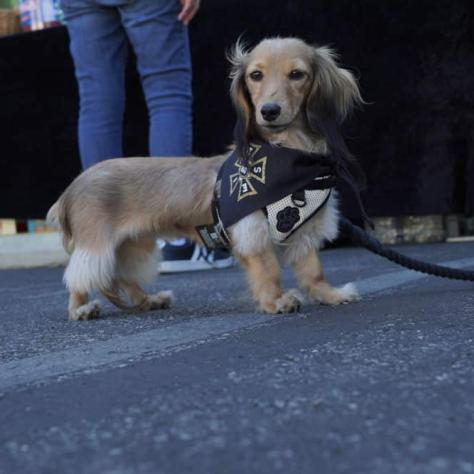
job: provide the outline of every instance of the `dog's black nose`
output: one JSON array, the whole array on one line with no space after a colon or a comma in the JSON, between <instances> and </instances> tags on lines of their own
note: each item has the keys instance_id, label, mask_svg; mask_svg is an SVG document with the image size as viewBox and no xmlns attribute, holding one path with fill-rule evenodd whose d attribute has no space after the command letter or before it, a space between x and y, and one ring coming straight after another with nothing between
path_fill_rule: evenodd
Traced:
<instances>
[{"instance_id":1,"label":"dog's black nose","mask_svg":"<svg viewBox=\"0 0 474 474\"><path fill-rule=\"evenodd\" d=\"M262 116L266 121L271 122L275 120L280 114L281 110L281 107L276 103L267 103L262 106L261 111Z\"/></svg>"}]
</instances>

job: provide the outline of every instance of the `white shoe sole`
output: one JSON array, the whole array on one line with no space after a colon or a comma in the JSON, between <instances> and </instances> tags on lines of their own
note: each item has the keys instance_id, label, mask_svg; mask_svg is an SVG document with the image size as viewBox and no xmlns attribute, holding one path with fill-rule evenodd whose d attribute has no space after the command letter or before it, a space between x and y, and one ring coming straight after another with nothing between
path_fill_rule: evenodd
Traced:
<instances>
[{"instance_id":1,"label":"white shoe sole","mask_svg":"<svg viewBox=\"0 0 474 474\"><path fill-rule=\"evenodd\" d=\"M200 261L184 260L174 260L163 261L159 263L158 268L160 273L172 273L196 271L208 270L217 269L222 269L230 267L234 264L234 258L231 256L225 259L220 259L213 262L208 262L204 260Z\"/></svg>"}]
</instances>

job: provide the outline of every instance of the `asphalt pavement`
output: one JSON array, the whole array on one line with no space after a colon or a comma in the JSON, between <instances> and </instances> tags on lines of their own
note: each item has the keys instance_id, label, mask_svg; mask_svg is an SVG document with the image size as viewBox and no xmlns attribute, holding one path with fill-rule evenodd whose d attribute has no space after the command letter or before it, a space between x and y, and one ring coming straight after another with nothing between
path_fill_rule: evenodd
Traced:
<instances>
[{"instance_id":1,"label":"asphalt pavement","mask_svg":"<svg viewBox=\"0 0 474 474\"><path fill-rule=\"evenodd\" d=\"M361 302L333 308L306 302L298 315L270 316L257 313L249 297L243 272L239 268L159 277L152 290L173 289L177 299L172 309L130 316L105 303L100 320L72 322L67 320L67 294L61 282L62 269L0 270L0 474L56 473L145 474L224 473L361 473L368 474L401 473L474 473L474 284L429 277L403 269L361 249L345 248L323 251L322 258L328 279L336 285L353 281L364 296ZM400 247L401 252L426 260L474 270L474 242ZM290 272L284 271L285 286L296 286Z\"/></svg>"}]
</instances>

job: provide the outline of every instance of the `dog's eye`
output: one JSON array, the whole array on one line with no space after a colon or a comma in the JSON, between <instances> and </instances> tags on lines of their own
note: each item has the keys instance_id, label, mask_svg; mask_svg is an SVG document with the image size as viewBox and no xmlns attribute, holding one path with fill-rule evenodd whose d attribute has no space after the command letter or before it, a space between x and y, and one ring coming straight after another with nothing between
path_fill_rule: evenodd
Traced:
<instances>
[{"instance_id":1,"label":"dog's eye","mask_svg":"<svg viewBox=\"0 0 474 474\"><path fill-rule=\"evenodd\" d=\"M303 71L296 69L290 72L288 77L289 77L290 80L300 80L304 77L305 73Z\"/></svg>"},{"instance_id":2,"label":"dog's eye","mask_svg":"<svg viewBox=\"0 0 474 474\"><path fill-rule=\"evenodd\" d=\"M263 73L257 69L249 74L250 79L257 82L261 81L263 78Z\"/></svg>"}]
</instances>

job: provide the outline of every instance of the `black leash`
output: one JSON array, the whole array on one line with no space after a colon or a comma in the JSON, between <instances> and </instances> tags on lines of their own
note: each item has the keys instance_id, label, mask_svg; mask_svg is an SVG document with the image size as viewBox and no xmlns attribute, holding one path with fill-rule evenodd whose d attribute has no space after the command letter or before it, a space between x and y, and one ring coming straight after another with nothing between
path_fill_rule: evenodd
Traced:
<instances>
[{"instance_id":1,"label":"black leash","mask_svg":"<svg viewBox=\"0 0 474 474\"><path fill-rule=\"evenodd\" d=\"M340 231L354 243L362 246L370 251L406 268L427 274L445 278L469 281L474 281L474 272L451 268L414 259L399 253L384 245L381 242L361 228L352 224L347 218L340 217Z\"/></svg>"},{"instance_id":2,"label":"black leash","mask_svg":"<svg viewBox=\"0 0 474 474\"><path fill-rule=\"evenodd\" d=\"M354 225L346 218L340 217L340 230L355 244L361 245L370 251L408 269L440 277L468 281L474 281L474 272L451 268L414 259L399 253L384 245L360 227ZM355 196L364 221L373 229L374 227L364 208L360 195L359 188L365 188L365 177L361 167L354 159L347 147L342 137L335 121L325 121L315 117L316 124L315 129L319 130L325 138L332 153L326 157L335 170L335 175L347 184ZM248 158L249 144L242 121L238 121L235 130L236 152L244 158Z\"/></svg>"}]
</instances>

